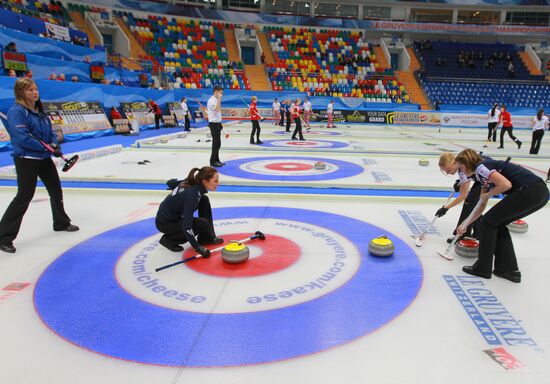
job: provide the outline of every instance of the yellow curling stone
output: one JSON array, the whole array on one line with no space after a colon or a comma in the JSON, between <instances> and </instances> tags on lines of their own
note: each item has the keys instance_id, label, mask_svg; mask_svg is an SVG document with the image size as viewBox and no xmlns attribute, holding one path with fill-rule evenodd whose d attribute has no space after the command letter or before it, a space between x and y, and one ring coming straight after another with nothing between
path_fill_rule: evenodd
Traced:
<instances>
[{"instance_id":1,"label":"yellow curling stone","mask_svg":"<svg viewBox=\"0 0 550 384\"><path fill-rule=\"evenodd\" d=\"M223 261L227 263L233 264L237 264L245 262L249 258L250 254L249 248L244 244L236 242L231 242L223 248L221 253Z\"/></svg>"}]
</instances>

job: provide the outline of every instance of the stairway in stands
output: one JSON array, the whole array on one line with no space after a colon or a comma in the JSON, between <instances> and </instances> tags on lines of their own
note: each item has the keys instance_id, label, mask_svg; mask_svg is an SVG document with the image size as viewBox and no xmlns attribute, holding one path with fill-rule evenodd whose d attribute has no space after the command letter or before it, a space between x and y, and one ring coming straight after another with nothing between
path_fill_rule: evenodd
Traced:
<instances>
[{"instance_id":1,"label":"stairway in stands","mask_svg":"<svg viewBox=\"0 0 550 384\"><path fill-rule=\"evenodd\" d=\"M407 48L407 51L410 57L410 62L409 71L396 71L396 75L399 80L405 87L410 97L412 102L420 105L422 109L430 109L430 101L429 101L417 80L414 76L414 72L420 68L420 64L412 48Z\"/></svg>"},{"instance_id":2,"label":"stairway in stands","mask_svg":"<svg viewBox=\"0 0 550 384\"><path fill-rule=\"evenodd\" d=\"M87 24L83 16L80 12L74 11L69 11L69 14L73 21L76 27L81 31L85 32L88 36L91 49L96 45L100 45L100 43L97 39L95 35L90 29Z\"/></svg>"}]
</instances>

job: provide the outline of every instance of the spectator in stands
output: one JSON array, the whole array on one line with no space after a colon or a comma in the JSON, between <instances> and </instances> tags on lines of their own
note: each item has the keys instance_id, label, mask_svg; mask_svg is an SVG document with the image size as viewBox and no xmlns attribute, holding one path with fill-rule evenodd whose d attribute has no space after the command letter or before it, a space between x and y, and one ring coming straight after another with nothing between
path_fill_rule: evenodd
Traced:
<instances>
[{"instance_id":1,"label":"spectator in stands","mask_svg":"<svg viewBox=\"0 0 550 384\"><path fill-rule=\"evenodd\" d=\"M490 69L494 68L494 61L492 57L488 59L485 63L485 64L484 68L486 69Z\"/></svg>"},{"instance_id":2,"label":"spectator in stands","mask_svg":"<svg viewBox=\"0 0 550 384\"><path fill-rule=\"evenodd\" d=\"M6 210L0 222L0 250L9 253L16 253L13 242L16 238L20 229L23 217L34 196L38 177L43 182L49 195L53 219L53 230L72 232L80 230L77 226L71 224L71 220L64 210L62 189L56 166L51 158L52 155L58 157L62 156L61 149L57 143L57 135L53 132L50 120L44 113L40 102L38 89L33 79L21 78L15 82L14 93L16 103L8 112L8 130L13 148L13 155L18 185L17 194ZM42 145L39 140L48 143L53 152L51 152Z\"/></svg>"},{"instance_id":3,"label":"spectator in stands","mask_svg":"<svg viewBox=\"0 0 550 384\"><path fill-rule=\"evenodd\" d=\"M33 75L32 70L28 70L24 77L31 79L32 79Z\"/></svg>"},{"instance_id":4,"label":"spectator in stands","mask_svg":"<svg viewBox=\"0 0 550 384\"><path fill-rule=\"evenodd\" d=\"M446 65L446 60L442 59L444 58L438 57L436 60L436 64L438 67L442 67Z\"/></svg>"},{"instance_id":5,"label":"spectator in stands","mask_svg":"<svg viewBox=\"0 0 550 384\"><path fill-rule=\"evenodd\" d=\"M155 123L155 125L156 129L160 129L160 121L162 117L162 113L159 106L151 99L149 99L149 106L150 108L148 112L153 113L154 113Z\"/></svg>"},{"instance_id":6,"label":"spectator in stands","mask_svg":"<svg viewBox=\"0 0 550 384\"><path fill-rule=\"evenodd\" d=\"M467 65L469 68L473 69L477 68L476 67L474 60L470 57L468 60Z\"/></svg>"},{"instance_id":7,"label":"spectator in stands","mask_svg":"<svg viewBox=\"0 0 550 384\"><path fill-rule=\"evenodd\" d=\"M266 56L265 57L265 53L263 50L260 58L262 64L264 64Z\"/></svg>"},{"instance_id":8,"label":"spectator in stands","mask_svg":"<svg viewBox=\"0 0 550 384\"><path fill-rule=\"evenodd\" d=\"M6 45L5 50L8 51L17 52L16 42L11 42Z\"/></svg>"},{"instance_id":9,"label":"spectator in stands","mask_svg":"<svg viewBox=\"0 0 550 384\"><path fill-rule=\"evenodd\" d=\"M8 76L11 77L17 77L16 71L12 69L11 68L8 72Z\"/></svg>"},{"instance_id":10,"label":"spectator in stands","mask_svg":"<svg viewBox=\"0 0 550 384\"><path fill-rule=\"evenodd\" d=\"M481 51L479 51L477 57L478 60L483 60L484 58L483 52Z\"/></svg>"},{"instance_id":11,"label":"spectator in stands","mask_svg":"<svg viewBox=\"0 0 550 384\"><path fill-rule=\"evenodd\" d=\"M510 62L508 62L507 70L508 74L508 77L512 78L515 77L515 69L513 64L510 60Z\"/></svg>"},{"instance_id":12,"label":"spectator in stands","mask_svg":"<svg viewBox=\"0 0 550 384\"><path fill-rule=\"evenodd\" d=\"M111 120L114 121L112 120L122 119L122 117L119 111L113 106L110 111Z\"/></svg>"},{"instance_id":13,"label":"spectator in stands","mask_svg":"<svg viewBox=\"0 0 550 384\"><path fill-rule=\"evenodd\" d=\"M57 78L58 81L65 81L66 79L64 74L60 74Z\"/></svg>"},{"instance_id":14,"label":"spectator in stands","mask_svg":"<svg viewBox=\"0 0 550 384\"><path fill-rule=\"evenodd\" d=\"M124 85L121 80L118 79L114 80L114 81L113 85L122 86Z\"/></svg>"},{"instance_id":15,"label":"spectator in stands","mask_svg":"<svg viewBox=\"0 0 550 384\"><path fill-rule=\"evenodd\" d=\"M54 73L52 73L48 78L48 80L57 80L57 75Z\"/></svg>"},{"instance_id":16,"label":"spectator in stands","mask_svg":"<svg viewBox=\"0 0 550 384\"><path fill-rule=\"evenodd\" d=\"M78 82L80 81L77 75L73 75L71 78L71 81L74 82Z\"/></svg>"},{"instance_id":17,"label":"spectator in stands","mask_svg":"<svg viewBox=\"0 0 550 384\"><path fill-rule=\"evenodd\" d=\"M102 81L101 79L101 84L108 85L110 84L110 81L107 79L103 79Z\"/></svg>"},{"instance_id":18,"label":"spectator in stands","mask_svg":"<svg viewBox=\"0 0 550 384\"><path fill-rule=\"evenodd\" d=\"M537 116L533 118L532 125L533 132L532 133L532 140L531 147L529 153L532 154L538 154L543 136L544 136L544 130L549 128L549 118L544 115L544 109L540 108L537 112Z\"/></svg>"},{"instance_id":19,"label":"spectator in stands","mask_svg":"<svg viewBox=\"0 0 550 384\"><path fill-rule=\"evenodd\" d=\"M91 63L91 57L87 55L86 57L85 55L84 62L87 63Z\"/></svg>"}]
</instances>

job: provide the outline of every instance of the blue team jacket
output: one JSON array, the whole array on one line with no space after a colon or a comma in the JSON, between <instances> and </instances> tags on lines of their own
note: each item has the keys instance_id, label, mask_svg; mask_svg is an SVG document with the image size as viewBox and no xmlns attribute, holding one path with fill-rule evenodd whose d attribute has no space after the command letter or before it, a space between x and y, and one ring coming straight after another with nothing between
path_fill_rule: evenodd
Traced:
<instances>
[{"instance_id":1,"label":"blue team jacket","mask_svg":"<svg viewBox=\"0 0 550 384\"><path fill-rule=\"evenodd\" d=\"M12 157L32 157L42 159L50 158L50 153L35 139L30 136L29 133L49 144L50 143L57 143L57 137L52 129L50 120L46 115L33 112L19 104L16 104L9 109L7 116L8 120L7 129L10 136L13 148Z\"/></svg>"}]
</instances>

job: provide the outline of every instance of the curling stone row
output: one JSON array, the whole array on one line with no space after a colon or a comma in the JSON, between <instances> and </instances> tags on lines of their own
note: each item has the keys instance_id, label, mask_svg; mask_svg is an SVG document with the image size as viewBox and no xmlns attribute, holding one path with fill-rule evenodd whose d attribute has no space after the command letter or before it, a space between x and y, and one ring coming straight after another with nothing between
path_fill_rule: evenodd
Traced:
<instances>
[{"instance_id":1,"label":"curling stone row","mask_svg":"<svg viewBox=\"0 0 550 384\"><path fill-rule=\"evenodd\" d=\"M421 166L428 166L429 164L429 160L422 158L418 161L418 164Z\"/></svg>"}]
</instances>

